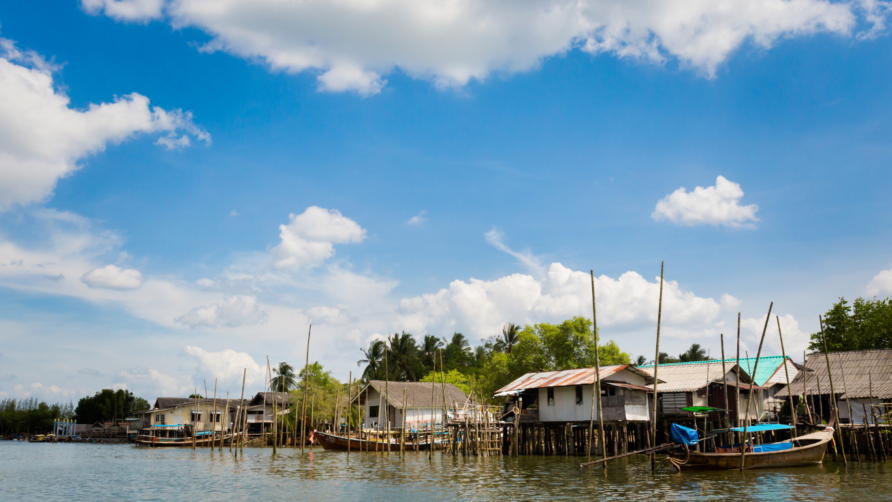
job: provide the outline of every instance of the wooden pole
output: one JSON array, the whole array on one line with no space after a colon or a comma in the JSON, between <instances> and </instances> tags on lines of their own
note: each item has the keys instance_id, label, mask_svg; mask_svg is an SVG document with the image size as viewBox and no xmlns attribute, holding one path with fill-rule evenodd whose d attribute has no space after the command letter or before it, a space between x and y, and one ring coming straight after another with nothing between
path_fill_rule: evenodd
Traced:
<instances>
[{"instance_id":1,"label":"wooden pole","mask_svg":"<svg viewBox=\"0 0 892 502\"><path fill-rule=\"evenodd\" d=\"M723 339L723 334L720 334L721 351L722 357L723 381L723 400L725 411L725 422L729 425L727 425L730 429L729 399L727 387L727 372L725 362L724 344ZM733 440L730 431L728 434L729 447L733 447Z\"/></svg>"},{"instance_id":2,"label":"wooden pole","mask_svg":"<svg viewBox=\"0 0 892 502\"><path fill-rule=\"evenodd\" d=\"M193 420L191 420L192 424L192 446L193 452L196 448L196 442L197 424L194 418L197 413L193 412ZM193 396L195 406L194 406L197 411L198 407L198 400L197 387L194 387L194 392ZM200 417L200 414L197 415Z\"/></svg>"},{"instance_id":3,"label":"wooden pole","mask_svg":"<svg viewBox=\"0 0 892 502\"><path fill-rule=\"evenodd\" d=\"M432 368L434 378L432 378L430 418L430 422L429 453L429 461L432 461L432 457L435 443L435 423L434 416L435 404L436 384L435 380L437 372L436 371L436 358L434 358Z\"/></svg>"},{"instance_id":4,"label":"wooden pole","mask_svg":"<svg viewBox=\"0 0 892 502\"><path fill-rule=\"evenodd\" d=\"M443 396L443 414L442 418L444 431L447 431L448 427L448 406L446 398L445 373L442 356L442 348L440 348L439 351L440 366L441 376L441 385ZM445 435L444 440L445 442Z\"/></svg>"},{"instance_id":5,"label":"wooden pole","mask_svg":"<svg viewBox=\"0 0 892 502\"><path fill-rule=\"evenodd\" d=\"M222 452L222 448L224 443L225 433L225 426L226 422L224 421L221 425L221 434L218 452ZM221 420L224 416L230 408L229 401L229 392L227 389L226 405L222 408L221 413Z\"/></svg>"},{"instance_id":6,"label":"wooden pole","mask_svg":"<svg viewBox=\"0 0 892 502\"><path fill-rule=\"evenodd\" d=\"M389 400L389 387L388 389L389 375L387 351L385 349L385 400L384 404L385 408L384 410L385 430L387 445L386 454L389 455L390 449L390 433Z\"/></svg>"},{"instance_id":7,"label":"wooden pole","mask_svg":"<svg viewBox=\"0 0 892 502\"><path fill-rule=\"evenodd\" d=\"M340 419L340 388L337 388L336 394L335 409L333 413L333 418L335 423L334 425L333 432L336 436L339 435Z\"/></svg>"},{"instance_id":8,"label":"wooden pole","mask_svg":"<svg viewBox=\"0 0 892 502\"><path fill-rule=\"evenodd\" d=\"M661 267L660 288L658 308L658 316L656 346L656 353L654 363L654 384L653 407L653 415L652 432L653 444L657 445L657 429L658 409L658 374L660 351L659 351L661 319L662 297L663 288L664 268L665 262L661 262ZM656 471L656 463L655 454L651 454L651 462L652 472ZM603 438L603 422L598 427L602 430L601 434ZM604 454L606 457L606 445L602 445ZM600 394L600 388L598 393Z\"/></svg>"},{"instance_id":9,"label":"wooden pole","mask_svg":"<svg viewBox=\"0 0 892 502\"><path fill-rule=\"evenodd\" d=\"M243 371L243 382L240 401L236 418L240 429L238 438L241 439L241 415L247 410L243 410L244 406L244 391L246 376L246 367ZM237 441L236 446L236 451L238 451L238 447L239 443ZM230 444L230 452L232 449L232 441Z\"/></svg>"},{"instance_id":10,"label":"wooden pole","mask_svg":"<svg viewBox=\"0 0 892 502\"><path fill-rule=\"evenodd\" d=\"M601 400L600 375L599 346L599 339L597 327L596 312L596 294L593 270L590 270L592 293L593 321L593 335L595 351L595 361L593 385L593 393L592 412L590 422L590 431L593 431L594 409L597 405L601 445L606 445L603 427L600 427L600 425L604 423L603 418L603 412ZM590 462L591 449L588 450L588 458ZM606 449L602 454L606 457Z\"/></svg>"},{"instance_id":11,"label":"wooden pole","mask_svg":"<svg viewBox=\"0 0 892 502\"><path fill-rule=\"evenodd\" d=\"M278 423L277 402L273 386L271 372L271 364L267 355L268 363L268 374L270 385L270 394L272 398L272 415L273 413L272 422L273 436L272 440L273 446L273 454L277 454L278 438Z\"/></svg>"},{"instance_id":12,"label":"wooden pole","mask_svg":"<svg viewBox=\"0 0 892 502\"><path fill-rule=\"evenodd\" d=\"M301 454L303 457L306 440L306 403L309 395L308 392L308 386L309 370L308 366L309 356L309 351L312 325L310 323L308 330L308 335L305 368L305 379L304 398L302 403L301 426Z\"/></svg>"},{"instance_id":13,"label":"wooden pole","mask_svg":"<svg viewBox=\"0 0 892 502\"><path fill-rule=\"evenodd\" d=\"M348 416L347 423L347 451L348 459L350 454L351 446L351 437L350 426L352 415L352 388L353 384L352 375L352 371L349 372L348 389L348 408L347 412Z\"/></svg>"},{"instance_id":14,"label":"wooden pole","mask_svg":"<svg viewBox=\"0 0 892 502\"><path fill-rule=\"evenodd\" d=\"M822 342L824 349L825 357L828 373L828 377L830 384L832 413L836 413L837 422L835 425L839 442L840 449L844 463L847 467L847 460L843 445L843 438L839 422L839 414L835 391L832 378L831 366L827 349L826 340L824 335L823 322L822 316L819 315Z\"/></svg>"},{"instance_id":15,"label":"wooden pole","mask_svg":"<svg viewBox=\"0 0 892 502\"><path fill-rule=\"evenodd\" d=\"M404 393L402 415L402 422L400 442L400 455L404 457L405 451L405 437L406 439L405 431L406 427L407 401L407 391L404 386Z\"/></svg>"},{"instance_id":16,"label":"wooden pole","mask_svg":"<svg viewBox=\"0 0 892 502\"><path fill-rule=\"evenodd\" d=\"M843 383L843 390L846 395L846 402L847 406L850 425L852 425L852 439L856 439L854 441L850 441L851 444L854 444L856 452L856 460L860 465L860 453L857 449L857 441L854 432L854 424L855 424L852 407L851 406L851 400L848 395L844 370L841 360L837 360L840 368L840 372Z\"/></svg>"},{"instance_id":17,"label":"wooden pole","mask_svg":"<svg viewBox=\"0 0 892 502\"><path fill-rule=\"evenodd\" d=\"M218 422L216 414L217 414L216 396L217 386L217 379L215 378L214 394L213 403L214 412L212 418L214 425L212 429L211 444L210 452L213 453L214 447L216 443L216 425Z\"/></svg>"},{"instance_id":18,"label":"wooden pole","mask_svg":"<svg viewBox=\"0 0 892 502\"><path fill-rule=\"evenodd\" d=\"M741 385L740 372L741 368L740 363L740 342L741 320L741 312L738 313L737 336L736 356L737 372L737 376L738 384L736 388L735 417L736 427L740 427L741 425L739 405L740 403L740 383Z\"/></svg>"},{"instance_id":19,"label":"wooden pole","mask_svg":"<svg viewBox=\"0 0 892 502\"><path fill-rule=\"evenodd\" d=\"M812 412L811 411L808 404L808 393L806 384L808 376L807 366L806 351L803 351L803 369L802 374L803 378L802 382L803 386L803 399L805 406L808 419L808 423L811 423Z\"/></svg>"},{"instance_id":20,"label":"wooden pole","mask_svg":"<svg viewBox=\"0 0 892 502\"><path fill-rule=\"evenodd\" d=\"M745 466L746 440L746 437L749 418L749 409L752 396L754 392L753 388L755 385L755 377L764 340L770 318L771 311L773 307L773 302L771 302L764 327L757 353L756 360L751 377L751 384L750 391L748 394L746 416L744 423L743 440L741 444L741 453L740 470L743 471Z\"/></svg>"},{"instance_id":21,"label":"wooden pole","mask_svg":"<svg viewBox=\"0 0 892 502\"><path fill-rule=\"evenodd\" d=\"M794 437L798 436L796 411L793 407L792 392L792 388L790 387L790 383L787 358L785 352L780 323L779 316L776 315L776 319L778 327L780 343L782 350L783 361L788 391L788 400L791 411L793 430L793 435ZM805 399L804 395L802 399Z\"/></svg>"}]
</instances>

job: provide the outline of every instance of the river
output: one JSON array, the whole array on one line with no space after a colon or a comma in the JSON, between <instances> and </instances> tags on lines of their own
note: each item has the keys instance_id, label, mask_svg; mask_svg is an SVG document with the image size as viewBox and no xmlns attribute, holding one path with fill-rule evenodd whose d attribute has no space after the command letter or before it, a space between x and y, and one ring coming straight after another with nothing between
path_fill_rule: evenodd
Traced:
<instances>
[{"instance_id":1,"label":"river","mask_svg":"<svg viewBox=\"0 0 892 502\"><path fill-rule=\"evenodd\" d=\"M431 461L425 453L408 453L402 461L398 454L350 454L315 449L301 458L299 450L283 449L274 456L271 448L246 448L241 455L204 450L139 448L129 445L70 444L33 444L2 441L0 445L0 499L5 500L241 500L268 501L272 500L421 502L455 500L645 500L649 501L668 500L838 500L869 501L892 500L892 464L870 463L850 464L848 468L828 460L821 466L749 471L692 472L651 474L649 462L644 457L612 462L607 469L581 473L573 457L463 458L435 453Z\"/></svg>"}]
</instances>

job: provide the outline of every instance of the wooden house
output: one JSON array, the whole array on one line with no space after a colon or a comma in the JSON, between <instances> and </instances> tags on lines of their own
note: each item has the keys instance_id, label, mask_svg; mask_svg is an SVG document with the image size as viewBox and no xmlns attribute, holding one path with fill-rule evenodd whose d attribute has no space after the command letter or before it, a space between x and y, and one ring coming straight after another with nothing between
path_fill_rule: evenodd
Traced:
<instances>
[{"instance_id":1,"label":"wooden house","mask_svg":"<svg viewBox=\"0 0 892 502\"><path fill-rule=\"evenodd\" d=\"M444 404L444 385L440 383L410 382L388 382L372 379L359 393L359 403L363 410L363 428L385 427L385 416L392 429L402 427L404 413L407 427L423 427L432 421L441 426L446 423L443 416ZM448 417L453 416L456 406L462 408L469 398L463 391L453 384L445 384L446 412ZM406 403L404 407L404 390Z\"/></svg>"},{"instance_id":2,"label":"wooden house","mask_svg":"<svg viewBox=\"0 0 892 502\"><path fill-rule=\"evenodd\" d=\"M277 413L287 412L290 408L291 402L291 395L286 392L258 392L250 401L246 403L246 414L248 430L248 434L261 434L271 429L273 425L273 408L275 407Z\"/></svg>"},{"instance_id":3,"label":"wooden house","mask_svg":"<svg viewBox=\"0 0 892 502\"><path fill-rule=\"evenodd\" d=\"M144 421L147 427L157 426L186 425L192 426L198 431L210 431L223 432L232 430L232 422L239 405L237 399L211 399L179 398L159 397L156 401L152 409L142 412L145 416Z\"/></svg>"},{"instance_id":4,"label":"wooden house","mask_svg":"<svg viewBox=\"0 0 892 502\"><path fill-rule=\"evenodd\" d=\"M521 409L528 410L535 407L539 422L572 423L588 423L592 416L593 389L595 380L594 367L526 374L497 391L494 397L509 397L509 405L506 409L510 412L514 403L520 404ZM599 373L604 421L643 422L650 420L648 393L652 392L653 376L631 365L602 366ZM598 422L598 412L596 408L594 421Z\"/></svg>"}]
</instances>

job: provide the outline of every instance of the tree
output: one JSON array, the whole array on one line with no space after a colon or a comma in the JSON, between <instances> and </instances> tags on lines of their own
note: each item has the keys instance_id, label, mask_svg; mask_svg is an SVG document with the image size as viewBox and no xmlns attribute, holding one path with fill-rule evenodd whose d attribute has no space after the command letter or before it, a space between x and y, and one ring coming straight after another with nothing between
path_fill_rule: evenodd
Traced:
<instances>
[{"instance_id":1,"label":"tree","mask_svg":"<svg viewBox=\"0 0 892 502\"><path fill-rule=\"evenodd\" d=\"M362 375L362 379L367 382L371 380L380 379L384 373L384 360L386 349L385 343L381 340L374 340L370 342L369 348L365 350L360 349L365 357L357 362L358 367L365 363L366 367Z\"/></svg>"},{"instance_id":2,"label":"tree","mask_svg":"<svg viewBox=\"0 0 892 502\"><path fill-rule=\"evenodd\" d=\"M680 362L690 362L705 361L707 358L706 350L700 347L700 345L695 343L684 353L680 354L678 358Z\"/></svg>"},{"instance_id":3,"label":"tree","mask_svg":"<svg viewBox=\"0 0 892 502\"><path fill-rule=\"evenodd\" d=\"M114 391L110 389L104 389L92 396L87 396L80 399L75 410L77 422L82 423L93 423L99 421L119 421L129 416L131 412L150 409L149 403L144 399L135 397L130 391L121 389Z\"/></svg>"},{"instance_id":4,"label":"tree","mask_svg":"<svg viewBox=\"0 0 892 502\"><path fill-rule=\"evenodd\" d=\"M451 339L447 340L443 355L444 359L444 364L447 369L463 368L469 366L472 358L470 352L469 343L463 334L456 332Z\"/></svg>"},{"instance_id":5,"label":"tree","mask_svg":"<svg viewBox=\"0 0 892 502\"><path fill-rule=\"evenodd\" d=\"M295 387L295 377L294 368L286 362L280 362L278 366L273 368L274 376L271 381L271 388L276 392L288 392L291 388Z\"/></svg>"},{"instance_id":6,"label":"tree","mask_svg":"<svg viewBox=\"0 0 892 502\"><path fill-rule=\"evenodd\" d=\"M194 394L190 394L189 397L191 399L202 399L203 397L203 396L199 394L193 393Z\"/></svg>"},{"instance_id":7,"label":"tree","mask_svg":"<svg viewBox=\"0 0 892 502\"><path fill-rule=\"evenodd\" d=\"M892 349L892 298L868 300L858 297L851 306L843 297L826 312L823 321L827 350L831 352L857 350ZM811 335L809 350L824 352L820 331Z\"/></svg>"},{"instance_id":8,"label":"tree","mask_svg":"<svg viewBox=\"0 0 892 502\"><path fill-rule=\"evenodd\" d=\"M457 370L451 370L445 374L445 383L449 384L453 384L467 394L470 395L475 386L475 382L472 376L466 375ZM430 382L439 383L443 382L443 377L440 371L430 372L419 381L424 382Z\"/></svg>"},{"instance_id":9,"label":"tree","mask_svg":"<svg viewBox=\"0 0 892 502\"><path fill-rule=\"evenodd\" d=\"M518 340L518 335L522 327L512 323L507 323L502 330L502 335L497 344L497 348L501 351L510 354L512 349Z\"/></svg>"},{"instance_id":10,"label":"tree","mask_svg":"<svg viewBox=\"0 0 892 502\"><path fill-rule=\"evenodd\" d=\"M670 357L667 353L661 352L660 351L659 358L659 364L667 364L680 362L679 359L674 358Z\"/></svg>"},{"instance_id":11,"label":"tree","mask_svg":"<svg viewBox=\"0 0 892 502\"><path fill-rule=\"evenodd\" d=\"M433 368L435 364L438 364L438 351L443 345L443 341L432 335L427 334L424 338L421 348L421 355L424 365L428 368Z\"/></svg>"},{"instance_id":12,"label":"tree","mask_svg":"<svg viewBox=\"0 0 892 502\"><path fill-rule=\"evenodd\" d=\"M394 334L388 338L389 349L388 354L387 368L389 372L388 378L397 381L413 381L417 380L417 373L421 362L415 340L410 333L402 332L402 334Z\"/></svg>"},{"instance_id":13,"label":"tree","mask_svg":"<svg viewBox=\"0 0 892 502\"><path fill-rule=\"evenodd\" d=\"M633 364L637 366L645 365L647 364L647 360L646 356L642 355L639 355Z\"/></svg>"},{"instance_id":14,"label":"tree","mask_svg":"<svg viewBox=\"0 0 892 502\"><path fill-rule=\"evenodd\" d=\"M606 344L599 346L599 361L602 366L617 365L626 365L631 364L630 355L621 351L618 345L613 340L609 340Z\"/></svg>"}]
</instances>

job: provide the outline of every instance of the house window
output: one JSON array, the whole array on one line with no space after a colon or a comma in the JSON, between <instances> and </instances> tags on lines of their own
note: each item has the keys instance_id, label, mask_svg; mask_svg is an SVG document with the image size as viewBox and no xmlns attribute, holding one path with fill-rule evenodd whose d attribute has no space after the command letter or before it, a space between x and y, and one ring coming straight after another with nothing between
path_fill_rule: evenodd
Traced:
<instances>
[{"instance_id":1,"label":"house window","mask_svg":"<svg viewBox=\"0 0 892 502\"><path fill-rule=\"evenodd\" d=\"M222 412L216 412L215 417L214 417L212 413L212 421L218 423L222 422L221 421L221 416Z\"/></svg>"},{"instance_id":2,"label":"house window","mask_svg":"<svg viewBox=\"0 0 892 502\"><path fill-rule=\"evenodd\" d=\"M159 415L155 415L155 423L158 424L165 424L165 415L163 414L157 414Z\"/></svg>"},{"instance_id":3,"label":"house window","mask_svg":"<svg viewBox=\"0 0 892 502\"><path fill-rule=\"evenodd\" d=\"M192 411L191 414L191 420L193 423L196 422L200 422L201 420L201 412Z\"/></svg>"},{"instance_id":4,"label":"house window","mask_svg":"<svg viewBox=\"0 0 892 502\"><path fill-rule=\"evenodd\" d=\"M547 405L550 406L554 406L554 389L552 388L548 388L547 391Z\"/></svg>"},{"instance_id":5,"label":"house window","mask_svg":"<svg viewBox=\"0 0 892 502\"><path fill-rule=\"evenodd\" d=\"M370 406L369 409L369 418L377 418L379 415L379 406Z\"/></svg>"},{"instance_id":6,"label":"house window","mask_svg":"<svg viewBox=\"0 0 892 502\"><path fill-rule=\"evenodd\" d=\"M583 403L583 388L580 384L575 387L576 395L576 405L582 405Z\"/></svg>"}]
</instances>

